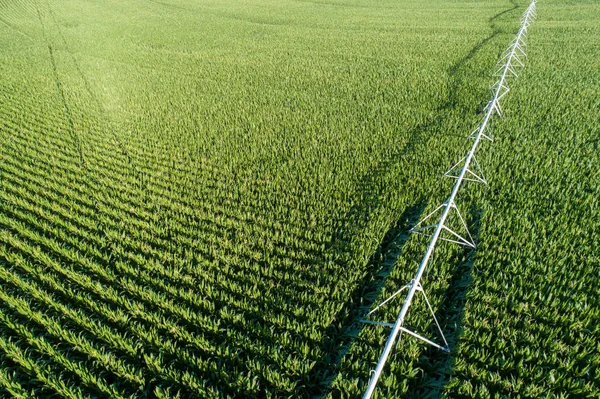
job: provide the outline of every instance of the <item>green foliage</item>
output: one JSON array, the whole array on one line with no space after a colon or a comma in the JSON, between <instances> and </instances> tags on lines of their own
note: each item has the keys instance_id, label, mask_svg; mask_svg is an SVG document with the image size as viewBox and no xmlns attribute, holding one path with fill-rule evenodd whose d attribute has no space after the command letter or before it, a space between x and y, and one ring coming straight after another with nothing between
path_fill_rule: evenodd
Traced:
<instances>
[{"instance_id":1,"label":"green foliage","mask_svg":"<svg viewBox=\"0 0 600 399\"><path fill-rule=\"evenodd\" d=\"M14 0L0 3L0 392L12 397L265 397L356 396L362 391L386 336L384 329L360 326L355 322L374 301L412 278L425 241L406 237L406 230L417 216L440 203L451 183L438 177L466 147L464 137L477 122L488 93L494 64L514 34L524 3L453 1L286 1L140 0L130 1ZM381 396L457 396L575 394L592 396L598 392L598 302L593 292L598 275L597 137L598 65L590 36L598 36L598 12L593 3L563 4L547 1L529 39L532 54L506 105L508 116L497 124L497 142L483 150L482 163L494 177L488 190L470 189L461 207L477 227L480 245L475 253L443 246L425 284L456 349L449 360L411 340L403 341L382 381ZM422 331L432 332L419 302L409 320ZM401 304L393 303L383 316L393 319Z\"/></svg>"},{"instance_id":2,"label":"green foliage","mask_svg":"<svg viewBox=\"0 0 600 399\"><path fill-rule=\"evenodd\" d=\"M600 392L600 328L600 309L597 293L599 252L594 247L600 230L598 201L599 161L598 156L599 63L597 59L600 9L596 4L583 2L539 1L538 16L527 39L529 57L520 77L511 84L511 91L504 102L505 118L495 120L494 143L483 148L478 156L490 180L488 189L469 188L458 207L469 211L479 245L475 251L454 251L445 247L436 252L437 263L424 282L454 349L450 357L405 338L392 358L378 392L383 397L597 397ZM343 363L332 397L345 396L349 386L353 396L360 393L380 353L384 332L363 331ZM420 259L422 253L407 246L388 281L383 293L392 293L412 276L404 265L404 259ZM425 309L411 310L408 322L436 338ZM387 311L384 317L393 321L400 308L400 302ZM516 18L523 9L506 12L501 19ZM487 51L488 43L479 52Z\"/></svg>"}]
</instances>

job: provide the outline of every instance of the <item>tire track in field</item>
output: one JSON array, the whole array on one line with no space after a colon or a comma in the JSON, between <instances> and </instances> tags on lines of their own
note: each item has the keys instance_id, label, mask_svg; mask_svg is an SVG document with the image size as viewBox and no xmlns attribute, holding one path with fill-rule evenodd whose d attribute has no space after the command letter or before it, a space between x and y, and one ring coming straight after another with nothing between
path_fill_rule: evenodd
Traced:
<instances>
[{"instance_id":1,"label":"tire track in field","mask_svg":"<svg viewBox=\"0 0 600 399\"><path fill-rule=\"evenodd\" d=\"M92 89L90 81L84 73L80 65L70 47L57 20L56 16L49 2L47 1L49 11L60 37L66 49L69 54L76 69L83 83L85 88L101 115L110 125L109 119L106 114L106 111L98 97ZM116 133L114 129L110 128L111 133L117 144L117 146L122 155L127 158L129 164L132 164L131 156L123 142Z\"/></svg>"},{"instance_id":2,"label":"tire track in field","mask_svg":"<svg viewBox=\"0 0 600 399\"><path fill-rule=\"evenodd\" d=\"M59 93L69 128L69 134L76 146L78 152L80 165L84 171L87 167L83 150L83 145L74 123L70 106L68 104L62 82L59 75L53 47L46 31L46 28L39 7L39 5L36 1L36 9L38 18L41 26L43 38L47 45L53 73L53 77Z\"/></svg>"},{"instance_id":3,"label":"tire track in field","mask_svg":"<svg viewBox=\"0 0 600 399\"><path fill-rule=\"evenodd\" d=\"M118 151L126 160L129 171L128 175L133 177L142 193L146 195L148 191L144 183L148 181L147 174L133 159L131 154L117 133L115 128L112 126L112 122L100 100L93 89L89 79L83 70L65 37L63 33L54 11L48 0L46 0L48 9L60 38L75 67L76 71L84 85L86 91L92 100L100 115L100 119L104 120L115 142ZM101 217L105 217L105 213L100 209L98 200L94 197L93 202L97 215ZM105 229L101 229L103 235L108 238Z\"/></svg>"}]
</instances>

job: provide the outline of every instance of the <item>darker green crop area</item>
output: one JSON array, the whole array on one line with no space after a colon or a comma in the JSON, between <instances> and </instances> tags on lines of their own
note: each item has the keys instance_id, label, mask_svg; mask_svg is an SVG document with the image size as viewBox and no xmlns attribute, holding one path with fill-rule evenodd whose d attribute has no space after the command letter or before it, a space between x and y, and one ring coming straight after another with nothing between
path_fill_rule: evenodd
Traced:
<instances>
[{"instance_id":1,"label":"darker green crop area","mask_svg":"<svg viewBox=\"0 0 600 399\"><path fill-rule=\"evenodd\" d=\"M408 228L445 199L453 181L440 175L460 157L488 99L495 64L518 28L524 1L212 0L0 0L0 397L97 398L352 397L361 395L388 332L357 322L373 304L411 279L427 242L408 235ZM490 187L469 186L459 204L480 245L473 252L442 245L423 283L454 349L449 358L406 338L393 356L378 390L379 397L434 396L597 396L599 391L598 233L598 147L600 11L594 2L539 1L539 17L530 31L528 65L513 85L504 105L506 116L495 125L496 140L482 149L481 161ZM409 321L428 336L433 334L423 303L415 303ZM395 301L382 315L393 321L401 303Z\"/></svg>"}]
</instances>

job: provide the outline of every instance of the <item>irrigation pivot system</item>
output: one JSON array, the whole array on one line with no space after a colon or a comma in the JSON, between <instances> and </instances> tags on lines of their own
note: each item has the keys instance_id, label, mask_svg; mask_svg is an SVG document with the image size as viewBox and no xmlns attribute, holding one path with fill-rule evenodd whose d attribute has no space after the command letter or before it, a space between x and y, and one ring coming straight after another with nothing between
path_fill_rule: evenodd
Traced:
<instances>
[{"instance_id":1,"label":"irrigation pivot system","mask_svg":"<svg viewBox=\"0 0 600 399\"><path fill-rule=\"evenodd\" d=\"M363 322L392 328L391 332L364 394L363 398L371 398L387 360L398 337L402 332L415 337L446 352L450 352L449 346L421 284L421 279L432 257L434 251L439 240L443 240L475 248L475 243L468 229L465 221L455 204L455 199L464 181L474 181L487 184L480 167L475 158L475 154L481 141L486 140L492 141L491 121L494 115L502 116L500 101L509 91L507 83L511 77L517 77L516 69L524 66L525 50L525 38L529 26L535 17L536 11L536 0L532 0L522 17L520 29L509 47L503 54L499 63L499 68L496 74L500 78L491 88L493 96L491 100L484 109L484 118L476 130L468 137L475 140L466 156L451 168L445 175L457 179L448 199L416 225L411 231L420 234L432 235L424 256L414 277L411 281L382 302L368 314L367 318L402 292L408 289L403 305L395 323L389 323L364 319ZM432 341L404 327L404 322L410 307L417 292L421 292L443 341L443 345ZM448 227L448 218L453 211L456 215L466 234L461 235ZM428 225L426 222L442 211L437 223Z\"/></svg>"}]
</instances>

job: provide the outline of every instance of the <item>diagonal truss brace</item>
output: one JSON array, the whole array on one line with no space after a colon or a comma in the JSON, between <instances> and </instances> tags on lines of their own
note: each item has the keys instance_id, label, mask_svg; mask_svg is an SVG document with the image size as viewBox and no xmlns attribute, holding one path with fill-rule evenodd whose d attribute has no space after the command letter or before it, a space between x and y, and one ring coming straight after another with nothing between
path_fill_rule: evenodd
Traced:
<instances>
[{"instance_id":1,"label":"diagonal truss brace","mask_svg":"<svg viewBox=\"0 0 600 399\"><path fill-rule=\"evenodd\" d=\"M482 140L487 140L491 142L493 142L493 136L492 129L490 124L488 124L484 129L480 129L479 127L470 134L467 138L472 139L476 139L479 135Z\"/></svg>"},{"instance_id":2,"label":"diagonal truss brace","mask_svg":"<svg viewBox=\"0 0 600 399\"><path fill-rule=\"evenodd\" d=\"M468 175L465 175L464 180L472 181L482 183L487 185L487 181L483 173L482 169L477 161L474 155L472 159L475 172L468 167L466 168ZM444 175L448 177L458 179L460 172L460 168L457 168L466 160L466 156L465 156L448 170Z\"/></svg>"},{"instance_id":3,"label":"diagonal truss brace","mask_svg":"<svg viewBox=\"0 0 600 399\"><path fill-rule=\"evenodd\" d=\"M362 322L367 324L380 325L385 327L394 328L394 323L377 321L366 319L397 296L406 289L410 289L413 284L416 284L416 291L421 292L426 303L430 313L437 328L437 330L443 342L443 345L437 343L403 326L399 327L400 331L412 336L420 340L445 352L449 353L450 351L449 345L444 334L433 309L421 284L413 280L408 284L407 284L394 293L370 312L367 315L365 319L359 320ZM401 337L398 343L400 343Z\"/></svg>"},{"instance_id":4,"label":"diagonal truss brace","mask_svg":"<svg viewBox=\"0 0 600 399\"><path fill-rule=\"evenodd\" d=\"M473 248L476 247L474 240L467 226L466 222L460 213L453 200L452 202L446 202L439 206L429 214L410 230L410 232L426 236L430 236L434 233L430 234L431 230L436 229L441 225L441 229L449 233L451 238L439 236L439 239L445 241ZM427 220L431 218L442 209L448 207L456 212L463 230L467 233L465 237L462 236L455 231L449 228L446 224L447 217L437 223L423 226ZM467 178L463 177L463 180L470 180Z\"/></svg>"}]
</instances>

